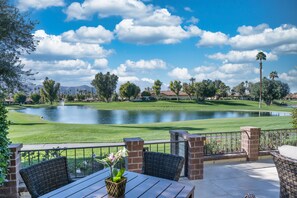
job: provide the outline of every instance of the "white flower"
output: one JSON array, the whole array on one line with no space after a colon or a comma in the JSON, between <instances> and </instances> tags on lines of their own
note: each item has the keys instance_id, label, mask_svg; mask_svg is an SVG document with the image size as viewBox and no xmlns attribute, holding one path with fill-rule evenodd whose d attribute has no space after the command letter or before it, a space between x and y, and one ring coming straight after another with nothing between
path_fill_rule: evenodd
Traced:
<instances>
[{"instance_id":1,"label":"white flower","mask_svg":"<svg viewBox=\"0 0 297 198\"><path fill-rule=\"evenodd\" d=\"M119 155L119 156L124 157L128 156L128 151L124 146L124 148L118 151Z\"/></svg>"}]
</instances>

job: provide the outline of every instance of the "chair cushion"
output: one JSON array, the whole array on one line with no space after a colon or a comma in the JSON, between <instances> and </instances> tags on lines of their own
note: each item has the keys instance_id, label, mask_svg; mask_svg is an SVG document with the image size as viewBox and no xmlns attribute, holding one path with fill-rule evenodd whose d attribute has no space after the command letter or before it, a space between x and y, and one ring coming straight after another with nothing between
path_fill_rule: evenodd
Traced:
<instances>
[{"instance_id":1,"label":"chair cushion","mask_svg":"<svg viewBox=\"0 0 297 198\"><path fill-rule=\"evenodd\" d=\"M297 161L297 147L288 145L284 145L280 147L278 147L278 149L280 154L286 157L293 158L291 159L296 159Z\"/></svg>"}]
</instances>

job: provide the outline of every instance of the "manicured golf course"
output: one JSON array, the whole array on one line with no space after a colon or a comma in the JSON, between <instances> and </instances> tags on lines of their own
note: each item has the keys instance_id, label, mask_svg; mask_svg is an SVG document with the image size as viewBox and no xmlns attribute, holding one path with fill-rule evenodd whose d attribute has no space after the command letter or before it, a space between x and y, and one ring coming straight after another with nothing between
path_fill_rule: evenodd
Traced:
<instances>
[{"instance_id":1,"label":"manicured golf course","mask_svg":"<svg viewBox=\"0 0 297 198\"><path fill-rule=\"evenodd\" d=\"M293 119L289 116L275 117L274 116L268 117L232 118L197 120L174 122L139 124L114 125L108 124L104 125L96 124L69 124L50 122L42 119L38 116L29 115L13 111L9 111L8 118L12 123L9 129L9 137L13 143L33 144L50 143L67 143L90 142L120 142L127 137L140 137L146 140L158 140L169 139L169 135L168 131L172 129L178 129L187 130L191 133L206 132L238 131L241 126L251 126L260 127L263 129L269 129L292 128L291 120ZM70 105L86 105L98 109L103 109L110 110L114 109L133 110L158 110L169 111L173 110L196 111L258 111L258 103L253 101L231 100L233 101L208 101L204 103L198 104L194 102L184 101L180 102L172 101L144 102L121 102L103 103L99 102L91 103L70 103ZM283 106L273 105L269 106L263 105L261 111L282 111L289 112L293 109ZM17 106L11 106L8 109L20 108ZM36 107L41 107L41 105L36 105Z\"/></svg>"}]
</instances>

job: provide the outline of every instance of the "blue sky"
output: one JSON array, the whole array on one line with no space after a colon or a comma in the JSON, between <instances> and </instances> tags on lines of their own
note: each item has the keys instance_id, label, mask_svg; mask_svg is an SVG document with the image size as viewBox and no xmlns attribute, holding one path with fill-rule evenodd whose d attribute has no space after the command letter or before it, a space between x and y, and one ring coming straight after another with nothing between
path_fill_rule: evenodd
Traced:
<instances>
[{"instance_id":1,"label":"blue sky","mask_svg":"<svg viewBox=\"0 0 297 198\"><path fill-rule=\"evenodd\" d=\"M14 4L23 12L29 12L32 19L39 21L33 33L39 41L36 52L22 57L26 67L36 72L36 84L40 84L46 76L59 82L64 86L83 85L89 85L96 73L109 71L119 76L119 84L131 81L143 88L152 85L154 80L159 79L164 83L163 89L167 89L170 80L179 80L187 83L192 76L198 81L205 79L220 79L232 87L243 81L257 82L259 78L258 62L254 59L259 50L265 51L267 57L263 71L264 76L268 76L271 71L277 71L280 80L289 83L292 92L297 92L297 1L293 0L280 1L276 0L229 0L225 1L211 0L145 0L141 1L133 0L82 0L78 1L62 0L15 0Z\"/></svg>"}]
</instances>

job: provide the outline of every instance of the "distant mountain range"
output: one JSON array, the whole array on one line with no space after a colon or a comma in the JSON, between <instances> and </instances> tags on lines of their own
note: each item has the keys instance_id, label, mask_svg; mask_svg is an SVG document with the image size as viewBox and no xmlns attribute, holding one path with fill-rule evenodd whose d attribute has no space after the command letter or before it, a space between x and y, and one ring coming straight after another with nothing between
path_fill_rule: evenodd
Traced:
<instances>
[{"instance_id":1,"label":"distant mountain range","mask_svg":"<svg viewBox=\"0 0 297 198\"><path fill-rule=\"evenodd\" d=\"M96 91L96 89L92 87L85 85L81 85L83 86L75 86L71 87L61 86L60 89L60 93L63 94L74 94L74 95L80 92L80 91L84 91L92 93L92 92L95 93ZM31 88L31 92L39 92L39 89L43 87L40 85L36 85L38 86L32 86Z\"/></svg>"}]
</instances>

